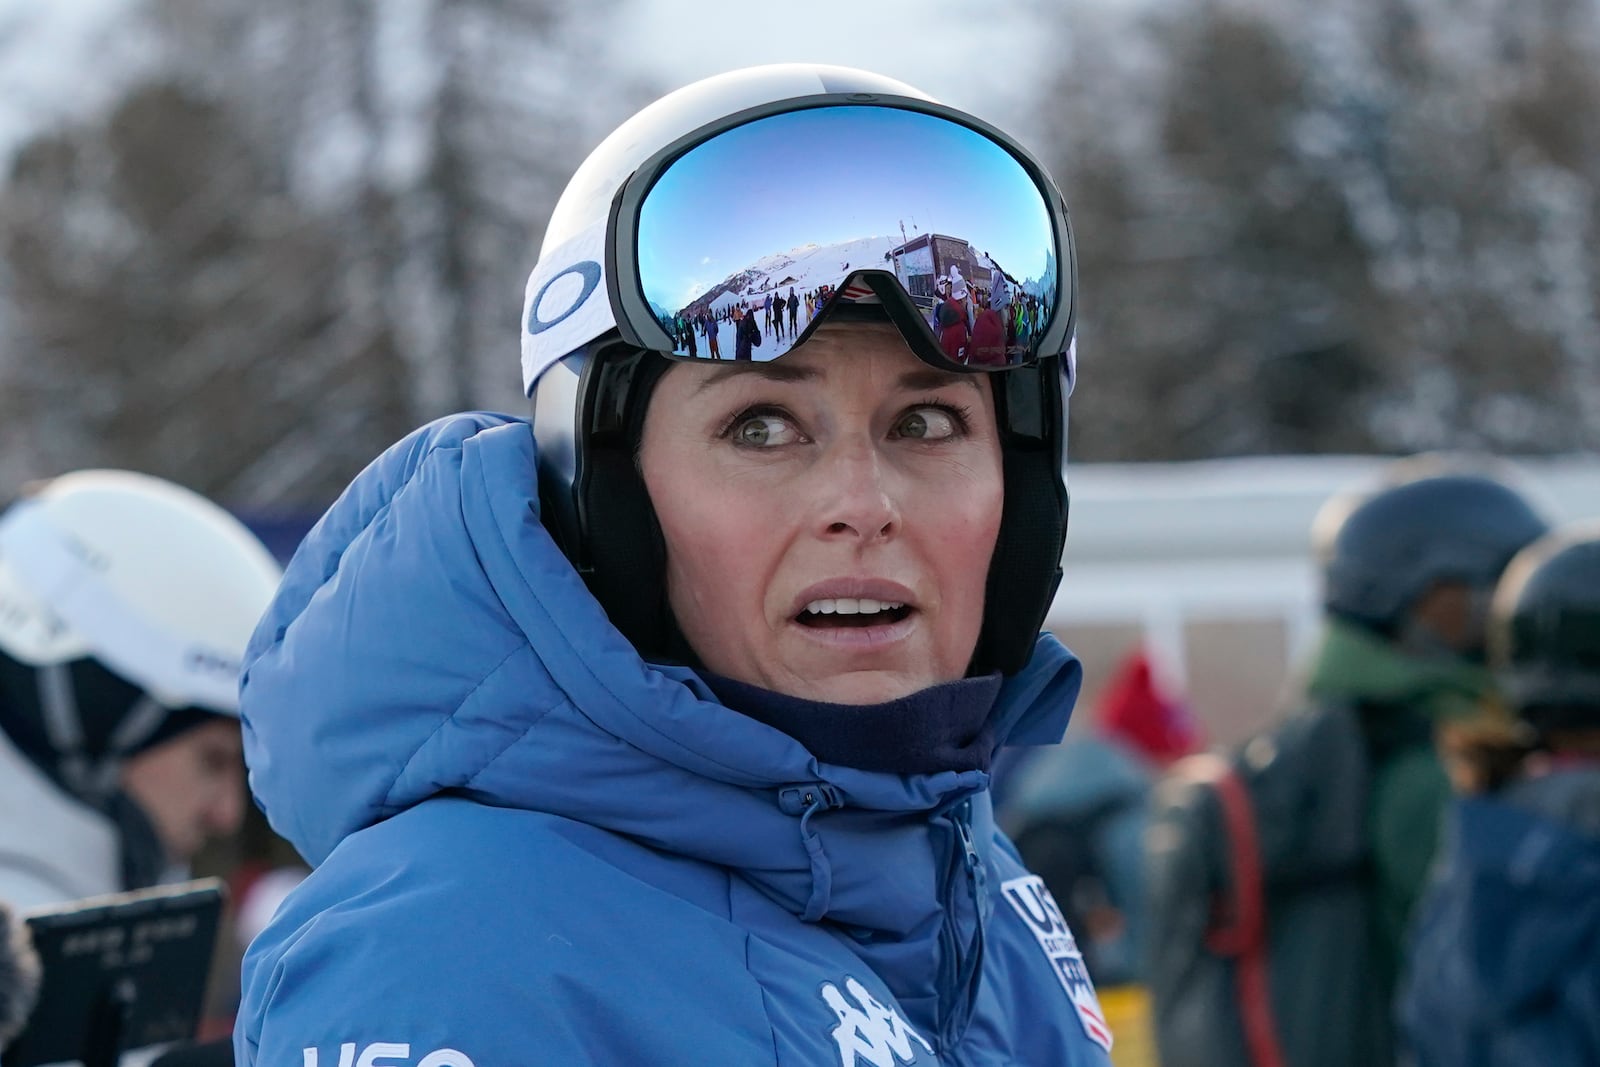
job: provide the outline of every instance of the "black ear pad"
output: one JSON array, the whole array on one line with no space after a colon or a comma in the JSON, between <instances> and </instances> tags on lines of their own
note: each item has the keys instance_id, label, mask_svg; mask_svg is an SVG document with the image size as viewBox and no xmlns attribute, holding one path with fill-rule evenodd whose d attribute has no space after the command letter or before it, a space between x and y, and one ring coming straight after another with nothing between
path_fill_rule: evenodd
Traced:
<instances>
[{"instance_id":1,"label":"black ear pad","mask_svg":"<svg viewBox=\"0 0 1600 1067\"><path fill-rule=\"evenodd\" d=\"M591 568L584 575L590 589L605 610L612 623L647 658L656 658L662 646L668 617L664 585L665 551L658 524L632 455L618 449L603 449L589 456L586 515Z\"/></svg>"},{"instance_id":2,"label":"black ear pad","mask_svg":"<svg viewBox=\"0 0 1600 1067\"><path fill-rule=\"evenodd\" d=\"M617 346L599 354L586 368L580 386L579 416L584 440L574 496L578 535L573 547L563 546L612 623L646 660L694 664L694 657L670 613L665 586L666 555L664 541L637 462L645 415L656 384L672 364L664 358L638 349Z\"/></svg>"},{"instance_id":3,"label":"black ear pad","mask_svg":"<svg viewBox=\"0 0 1600 1067\"><path fill-rule=\"evenodd\" d=\"M978 675L999 671L1012 675L1026 666L1059 584L1070 501L1061 474L1065 420L1053 415L1067 402L1052 360L1042 364L993 376L997 420L1001 428L1004 499L1001 527L988 573L983 627L968 673Z\"/></svg>"}]
</instances>

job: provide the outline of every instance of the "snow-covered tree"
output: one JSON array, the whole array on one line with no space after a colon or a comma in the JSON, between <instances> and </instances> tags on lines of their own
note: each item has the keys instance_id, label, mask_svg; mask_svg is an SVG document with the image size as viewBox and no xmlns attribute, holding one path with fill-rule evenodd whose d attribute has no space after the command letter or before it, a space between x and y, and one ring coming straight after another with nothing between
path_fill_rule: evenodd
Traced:
<instances>
[{"instance_id":1,"label":"snow-covered tree","mask_svg":"<svg viewBox=\"0 0 1600 1067\"><path fill-rule=\"evenodd\" d=\"M1039 115L1048 152L1064 179L1081 245L1083 403L1093 410L1074 422L1078 455L1105 458L1186 457L1250 452L1467 448L1547 452L1600 446L1600 250L1596 199L1600 184L1600 7L1547 0L1508 7L1490 2L1182 0L1172 5L1077 5L1064 29L1068 58Z\"/></svg>"},{"instance_id":2,"label":"snow-covered tree","mask_svg":"<svg viewBox=\"0 0 1600 1067\"><path fill-rule=\"evenodd\" d=\"M235 504L255 507L322 503L386 443L431 417L467 406L521 407L516 318L545 218L568 175L601 129L637 106L646 89L605 68L597 21L610 5L586 0L313 0L259 6L239 0L130 0L122 29L147 38L154 56L104 112L48 124L17 149L0 199L0 476L8 480L94 463L132 466L171 477Z\"/></svg>"}]
</instances>

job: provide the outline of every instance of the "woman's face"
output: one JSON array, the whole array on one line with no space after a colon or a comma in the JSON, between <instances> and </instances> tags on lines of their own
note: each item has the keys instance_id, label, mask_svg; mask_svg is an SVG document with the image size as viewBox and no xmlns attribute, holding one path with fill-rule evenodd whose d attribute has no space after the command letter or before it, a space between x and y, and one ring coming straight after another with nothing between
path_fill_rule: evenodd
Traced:
<instances>
[{"instance_id":1,"label":"woman's face","mask_svg":"<svg viewBox=\"0 0 1600 1067\"><path fill-rule=\"evenodd\" d=\"M964 675L981 629L987 573L1002 515L1001 453L991 391L984 376L941 372L916 359L890 324L824 323L807 343L776 363L676 364L662 377L650 401L641 442L640 467L665 539L669 603L687 640L709 671L796 697L848 704L882 703Z\"/></svg>"}]
</instances>

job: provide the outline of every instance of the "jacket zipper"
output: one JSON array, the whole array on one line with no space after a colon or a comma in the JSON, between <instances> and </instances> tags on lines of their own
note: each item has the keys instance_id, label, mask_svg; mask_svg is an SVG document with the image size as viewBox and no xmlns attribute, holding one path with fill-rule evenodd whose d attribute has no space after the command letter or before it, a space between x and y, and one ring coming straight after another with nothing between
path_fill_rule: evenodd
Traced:
<instances>
[{"instance_id":1,"label":"jacket zipper","mask_svg":"<svg viewBox=\"0 0 1600 1067\"><path fill-rule=\"evenodd\" d=\"M971 835L971 802L969 798L948 813L953 832L951 873L944 902L946 917L941 929L941 957L940 988L949 998L943 1006L940 1040L942 1061L957 1066L961 1061L954 1050L970 1019L984 950L983 906L986 893L987 874ZM963 954L959 932L959 920L956 910L957 882L963 882L972 916L973 936L969 949Z\"/></svg>"}]
</instances>

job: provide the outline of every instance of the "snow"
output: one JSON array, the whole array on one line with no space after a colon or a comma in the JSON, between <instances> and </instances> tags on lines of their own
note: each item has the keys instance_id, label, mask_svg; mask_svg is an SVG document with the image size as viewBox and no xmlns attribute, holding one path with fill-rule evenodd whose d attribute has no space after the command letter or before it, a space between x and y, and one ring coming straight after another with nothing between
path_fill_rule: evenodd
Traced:
<instances>
[{"instance_id":1,"label":"snow","mask_svg":"<svg viewBox=\"0 0 1600 1067\"><path fill-rule=\"evenodd\" d=\"M742 300L746 302L763 299L769 292L780 291L786 295L792 287L797 294L813 291L824 285L838 287L852 272L866 269L893 270L886 255L905 241L901 234L864 237L823 245L810 244L765 257L712 285L696 285L693 292L685 294L684 308L712 293L711 308L720 312ZM1024 291L1042 297L1053 290L1053 259L1047 259L1046 278L1026 278L1021 284ZM973 259L981 266L993 267L988 257L974 250ZM959 277L959 267L952 266L953 277Z\"/></svg>"},{"instance_id":2,"label":"snow","mask_svg":"<svg viewBox=\"0 0 1600 1067\"><path fill-rule=\"evenodd\" d=\"M825 245L807 245L759 259L744 270L726 278L698 294L717 293L710 305L716 311L721 311L742 300L747 301L762 298L768 293L779 290L786 294L791 287L798 293L813 291L823 285L838 286L852 270L886 268L885 254L900 243L900 238L887 235L861 238Z\"/></svg>"}]
</instances>

